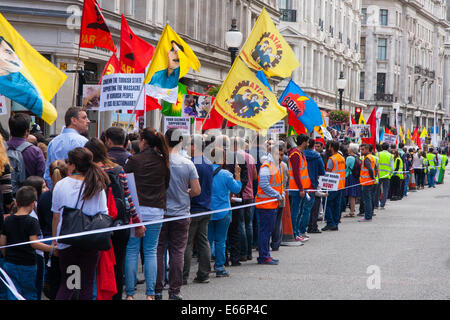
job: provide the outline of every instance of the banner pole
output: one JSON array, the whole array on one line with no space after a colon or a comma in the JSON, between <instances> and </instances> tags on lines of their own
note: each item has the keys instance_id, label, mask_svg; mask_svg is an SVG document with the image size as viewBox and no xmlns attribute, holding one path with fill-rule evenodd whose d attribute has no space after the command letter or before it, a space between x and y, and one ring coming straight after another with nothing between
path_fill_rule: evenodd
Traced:
<instances>
[{"instance_id":1,"label":"banner pole","mask_svg":"<svg viewBox=\"0 0 450 320\"><path fill-rule=\"evenodd\" d=\"M128 132L131 125L132 118L136 111L137 105L141 97L143 90L144 92L145 82L145 75L144 78L144 83L143 81L142 86L138 96L138 98L133 109L133 111L130 117L127 128L127 132ZM145 108L144 106L144 122L145 120ZM145 106L145 103L144 104Z\"/></svg>"},{"instance_id":2,"label":"banner pole","mask_svg":"<svg viewBox=\"0 0 450 320\"><path fill-rule=\"evenodd\" d=\"M75 107L76 88L76 86L77 76L79 75L78 71L80 56L80 44L79 44L77 57L75 70L75 74L73 84L73 94L72 107Z\"/></svg>"}]
</instances>

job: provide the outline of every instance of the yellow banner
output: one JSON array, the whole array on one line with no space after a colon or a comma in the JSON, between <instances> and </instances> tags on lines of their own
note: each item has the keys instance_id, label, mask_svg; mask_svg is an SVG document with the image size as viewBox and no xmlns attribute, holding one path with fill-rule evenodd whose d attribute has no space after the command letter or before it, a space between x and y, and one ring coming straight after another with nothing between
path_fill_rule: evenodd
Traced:
<instances>
[{"instance_id":1,"label":"yellow banner","mask_svg":"<svg viewBox=\"0 0 450 320\"><path fill-rule=\"evenodd\" d=\"M250 67L256 70L263 70L268 77L278 76L284 78L290 77L293 71L298 68L300 64L295 54L289 44L285 41L283 37L276 27L265 8L264 7L248 39L242 49L240 56Z\"/></svg>"},{"instance_id":2,"label":"yellow banner","mask_svg":"<svg viewBox=\"0 0 450 320\"><path fill-rule=\"evenodd\" d=\"M286 117L287 113L286 109L279 105L276 97L239 58L237 58L230 71L215 100L215 107L218 113L228 120L238 125L258 131L264 131L270 128L274 124Z\"/></svg>"}]
</instances>

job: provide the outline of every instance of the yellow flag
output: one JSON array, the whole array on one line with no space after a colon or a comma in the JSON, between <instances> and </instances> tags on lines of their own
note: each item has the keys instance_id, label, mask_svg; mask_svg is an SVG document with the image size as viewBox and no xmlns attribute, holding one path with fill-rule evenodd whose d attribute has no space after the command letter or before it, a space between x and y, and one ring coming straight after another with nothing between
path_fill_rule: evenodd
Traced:
<instances>
[{"instance_id":1,"label":"yellow flag","mask_svg":"<svg viewBox=\"0 0 450 320\"><path fill-rule=\"evenodd\" d=\"M218 113L228 120L238 125L258 131L264 131L270 128L274 124L286 117L287 113L286 109L279 105L276 97L239 58L237 58L219 92L215 100L215 107Z\"/></svg>"},{"instance_id":2,"label":"yellow flag","mask_svg":"<svg viewBox=\"0 0 450 320\"><path fill-rule=\"evenodd\" d=\"M410 140L412 140L412 138L409 128L407 130L407 138Z\"/></svg>"},{"instance_id":3,"label":"yellow flag","mask_svg":"<svg viewBox=\"0 0 450 320\"><path fill-rule=\"evenodd\" d=\"M366 125L366 120L365 120L363 115L361 112L359 122L358 124L361 125Z\"/></svg>"},{"instance_id":4,"label":"yellow flag","mask_svg":"<svg viewBox=\"0 0 450 320\"><path fill-rule=\"evenodd\" d=\"M50 102L68 77L32 47L11 25L0 12L0 94L4 95L14 101L20 104L42 119L50 125L57 119L57 112L54 106Z\"/></svg>"},{"instance_id":5,"label":"yellow flag","mask_svg":"<svg viewBox=\"0 0 450 320\"><path fill-rule=\"evenodd\" d=\"M191 68L199 72L201 64L193 51L183 39L168 25L166 25L157 46L145 78L146 88L146 94L158 99L162 99L171 103L176 103L178 96L178 85L179 79L185 76Z\"/></svg>"},{"instance_id":6,"label":"yellow flag","mask_svg":"<svg viewBox=\"0 0 450 320\"><path fill-rule=\"evenodd\" d=\"M240 56L250 67L256 70L263 70L268 77L278 76L284 78L290 77L293 71L298 68L300 64L295 54L290 46L284 39L276 27L265 8L264 7L248 39L242 49Z\"/></svg>"},{"instance_id":7,"label":"yellow flag","mask_svg":"<svg viewBox=\"0 0 450 320\"><path fill-rule=\"evenodd\" d=\"M424 128L420 136L420 138L423 138L428 137L428 133L426 128Z\"/></svg>"}]
</instances>

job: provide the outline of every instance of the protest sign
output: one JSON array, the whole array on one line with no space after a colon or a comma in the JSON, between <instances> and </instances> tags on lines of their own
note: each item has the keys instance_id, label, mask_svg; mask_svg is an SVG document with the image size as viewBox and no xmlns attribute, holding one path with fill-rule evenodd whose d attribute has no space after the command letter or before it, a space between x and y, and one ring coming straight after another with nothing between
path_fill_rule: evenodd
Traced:
<instances>
[{"instance_id":1,"label":"protest sign","mask_svg":"<svg viewBox=\"0 0 450 320\"><path fill-rule=\"evenodd\" d=\"M383 140L383 142L387 143L391 145L396 143L397 137L398 136L387 134L385 134Z\"/></svg>"},{"instance_id":2,"label":"protest sign","mask_svg":"<svg viewBox=\"0 0 450 320\"><path fill-rule=\"evenodd\" d=\"M187 117L165 117L164 122L164 132L166 132L170 129L174 129L173 128L181 130L182 134L185 135L190 135L190 131L191 119Z\"/></svg>"},{"instance_id":3,"label":"protest sign","mask_svg":"<svg viewBox=\"0 0 450 320\"><path fill-rule=\"evenodd\" d=\"M211 108L211 96L187 95L183 95L183 108L182 117L188 117L205 119L210 112Z\"/></svg>"},{"instance_id":4,"label":"protest sign","mask_svg":"<svg viewBox=\"0 0 450 320\"><path fill-rule=\"evenodd\" d=\"M331 191L338 191L339 183L340 179L340 175L338 174L327 173L323 176L319 177L319 187L326 190Z\"/></svg>"},{"instance_id":5,"label":"protest sign","mask_svg":"<svg viewBox=\"0 0 450 320\"><path fill-rule=\"evenodd\" d=\"M352 125L347 129L346 133L347 137L352 138L357 138L355 139L364 138L371 138L371 134L370 125Z\"/></svg>"},{"instance_id":6,"label":"protest sign","mask_svg":"<svg viewBox=\"0 0 450 320\"><path fill-rule=\"evenodd\" d=\"M83 88L83 108L86 110L91 110L96 111L99 109L100 105L100 100L101 86L99 85L84 85Z\"/></svg>"},{"instance_id":7,"label":"protest sign","mask_svg":"<svg viewBox=\"0 0 450 320\"><path fill-rule=\"evenodd\" d=\"M285 121L283 120L276 123L271 127L268 130L268 134L285 134L286 132L285 125Z\"/></svg>"},{"instance_id":8,"label":"protest sign","mask_svg":"<svg viewBox=\"0 0 450 320\"><path fill-rule=\"evenodd\" d=\"M6 100L5 96L1 95L0 96L0 115L4 115L7 114L6 101Z\"/></svg>"},{"instance_id":9,"label":"protest sign","mask_svg":"<svg viewBox=\"0 0 450 320\"><path fill-rule=\"evenodd\" d=\"M111 74L103 77L101 86L100 107L100 111L128 110L132 110L136 105L136 110L144 110L145 91L140 94L142 88L142 84L144 79L144 74ZM139 94L141 99L138 100Z\"/></svg>"}]
</instances>

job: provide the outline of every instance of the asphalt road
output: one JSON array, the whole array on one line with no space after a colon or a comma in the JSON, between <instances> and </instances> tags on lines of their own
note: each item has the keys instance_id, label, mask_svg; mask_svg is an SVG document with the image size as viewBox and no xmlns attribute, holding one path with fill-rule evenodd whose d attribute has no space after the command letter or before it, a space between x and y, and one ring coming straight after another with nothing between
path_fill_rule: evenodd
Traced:
<instances>
[{"instance_id":1,"label":"asphalt road","mask_svg":"<svg viewBox=\"0 0 450 320\"><path fill-rule=\"evenodd\" d=\"M339 232L330 232L311 235L310 241L301 247L284 247L271 255L281 261L278 266L258 265L255 259L238 267L229 267L230 278L216 278L212 273L210 284L197 284L192 282L197 268L194 258L188 285L183 286L181 293L185 300L303 300L344 299L450 299L450 176L447 176L447 184L417 192L412 192L402 201L388 203L385 211L376 211L377 215L371 223L358 223L357 219L343 219ZM144 299L145 285L138 285L137 300ZM164 299L169 298L164 290ZM143 280L143 274L138 277Z\"/></svg>"}]
</instances>

